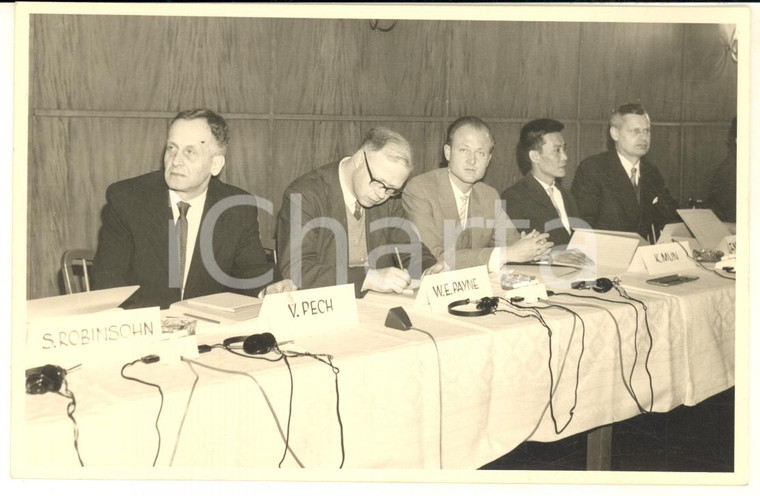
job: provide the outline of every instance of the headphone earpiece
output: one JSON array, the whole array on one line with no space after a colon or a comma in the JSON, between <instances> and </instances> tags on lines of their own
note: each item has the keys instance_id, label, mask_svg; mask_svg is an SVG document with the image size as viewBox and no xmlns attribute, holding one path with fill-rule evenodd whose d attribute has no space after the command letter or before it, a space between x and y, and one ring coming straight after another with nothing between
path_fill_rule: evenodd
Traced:
<instances>
[{"instance_id":1,"label":"headphone earpiece","mask_svg":"<svg viewBox=\"0 0 760 496\"><path fill-rule=\"evenodd\" d=\"M247 353L253 355L266 354L273 350L277 345L275 337L270 332L259 334L254 334L245 339L243 343L243 350Z\"/></svg>"},{"instance_id":2,"label":"headphone earpiece","mask_svg":"<svg viewBox=\"0 0 760 496\"><path fill-rule=\"evenodd\" d=\"M475 307L479 310L486 310L490 311L498 306L498 299L491 297L482 297L478 302Z\"/></svg>"},{"instance_id":3,"label":"headphone earpiece","mask_svg":"<svg viewBox=\"0 0 760 496\"><path fill-rule=\"evenodd\" d=\"M242 342L243 344L243 350L246 354L253 355L265 354L275 349L277 345L275 336L268 332L259 334L255 334L248 336L241 336L228 338L223 341L223 346L228 349L230 345Z\"/></svg>"},{"instance_id":4,"label":"headphone earpiece","mask_svg":"<svg viewBox=\"0 0 760 496\"><path fill-rule=\"evenodd\" d=\"M600 278L595 281L595 283L592 287L593 290L599 293L605 293L611 290L613 286L613 282L608 278Z\"/></svg>"},{"instance_id":5,"label":"headphone earpiece","mask_svg":"<svg viewBox=\"0 0 760 496\"><path fill-rule=\"evenodd\" d=\"M26 392L30 394L43 394L49 392L58 392L62 385L66 374L66 370L58 366L52 365L43 366L26 370Z\"/></svg>"},{"instance_id":6,"label":"headphone earpiece","mask_svg":"<svg viewBox=\"0 0 760 496\"><path fill-rule=\"evenodd\" d=\"M600 278L593 281L581 281L570 284L572 289L592 289L596 292L601 293L605 293L611 290L614 284L613 281L608 278Z\"/></svg>"}]
</instances>

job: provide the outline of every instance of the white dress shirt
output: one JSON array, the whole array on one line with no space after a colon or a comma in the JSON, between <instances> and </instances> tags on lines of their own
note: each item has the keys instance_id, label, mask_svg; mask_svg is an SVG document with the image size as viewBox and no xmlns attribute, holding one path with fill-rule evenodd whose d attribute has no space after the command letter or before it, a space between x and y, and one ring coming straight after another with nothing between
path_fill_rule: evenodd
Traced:
<instances>
[{"instance_id":1,"label":"white dress shirt","mask_svg":"<svg viewBox=\"0 0 760 496\"><path fill-rule=\"evenodd\" d=\"M562 223L569 235L571 232L569 222L564 204L564 201L561 192L556 185L556 181L549 185L534 176L538 183L544 188L555 207L558 211Z\"/></svg>"}]
</instances>

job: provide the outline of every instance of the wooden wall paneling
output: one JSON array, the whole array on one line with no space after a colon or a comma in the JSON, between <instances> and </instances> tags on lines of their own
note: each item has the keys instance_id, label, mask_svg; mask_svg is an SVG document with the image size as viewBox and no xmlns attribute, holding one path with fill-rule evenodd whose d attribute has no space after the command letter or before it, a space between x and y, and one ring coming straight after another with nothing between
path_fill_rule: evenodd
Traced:
<instances>
[{"instance_id":1,"label":"wooden wall paneling","mask_svg":"<svg viewBox=\"0 0 760 496\"><path fill-rule=\"evenodd\" d=\"M676 121L681 119L683 25L673 24L584 23L581 30L581 79L579 96L581 119L607 119L612 111L621 104L629 102L641 102L655 121Z\"/></svg>"},{"instance_id":2,"label":"wooden wall paneling","mask_svg":"<svg viewBox=\"0 0 760 496\"><path fill-rule=\"evenodd\" d=\"M164 70L168 54L164 39L167 20L161 17L41 15L35 17L35 53L33 57L33 79L37 94L35 102L38 108L46 109L105 110L163 110L167 98L166 83L171 73Z\"/></svg>"},{"instance_id":3,"label":"wooden wall paneling","mask_svg":"<svg viewBox=\"0 0 760 496\"><path fill-rule=\"evenodd\" d=\"M273 21L275 61L273 112L288 114L317 114L354 115L359 113L362 96L359 89L359 77L361 52L359 48L359 31L367 22L354 20L284 19L277 19Z\"/></svg>"},{"instance_id":4,"label":"wooden wall paneling","mask_svg":"<svg viewBox=\"0 0 760 496\"><path fill-rule=\"evenodd\" d=\"M588 123L580 123L579 148L577 152L578 161L575 167L577 171L577 165L584 159L589 156L606 151L609 134L609 128L608 124ZM568 142L568 147L572 144ZM574 143L572 146L576 146Z\"/></svg>"},{"instance_id":5,"label":"wooden wall paneling","mask_svg":"<svg viewBox=\"0 0 760 496\"><path fill-rule=\"evenodd\" d=\"M361 122L362 139L371 128L382 126L397 132L409 141L412 149L414 167L413 176L439 167L443 159L442 150L443 142L445 137L441 131L441 124L433 122ZM355 151L360 143L356 142Z\"/></svg>"},{"instance_id":6,"label":"wooden wall paneling","mask_svg":"<svg viewBox=\"0 0 760 496\"><path fill-rule=\"evenodd\" d=\"M27 224L27 298L39 298L59 294L58 270L60 265L61 248L68 240L66 234L69 221L69 198L62 186L67 183L68 168L67 153L69 128L67 119L51 119L31 118L34 139L30 140L30 157L27 169L28 192L27 201L28 213Z\"/></svg>"},{"instance_id":7,"label":"wooden wall paneling","mask_svg":"<svg viewBox=\"0 0 760 496\"><path fill-rule=\"evenodd\" d=\"M724 126L684 126L683 131L684 135L683 184L682 196L685 202L690 198L703 200L707 199L713 177L717 166L727 155L725 140L729 130L729 125Z\"/></svg>"},{"instance_id":8,"label":"wooden wall paneling","mask_svg":"<svg viewBox=\"0 0 760 496\"><path fill-rule=\"evenodd\" d=\"M165 109L176 111L189 108L206 107L223 113L268 113L270 105L271 53L272 24L270 20L251 18L206 18L175 17L167 19L166 45L167 55L162 65L169 78L168 100L159 103Z\"/></svg>"},{"instance_id":9,"label":"wooden wall paneling","mask_svg":"<svg viewBox=\"0 0 760 496\"><path fill-rule=\"evenodd\" d=\"M684 121L722 121L729 122L736 115L737 101L737 64L731 59L727 38L721 33L717 24L686 25L684 92Z\"/></svg>"},{"instance_id":10,"label":"wooden wall paneling","mask_svg":"<svg viewBox=\"0 0 760 496\"><path fill-rule=\"evenodd\" d=\"M516 157L516 147L519 140L520 131L524 123L516 123L488 122L489 126L493 132L496 143L488 169L484 179L484 182L492 186L500 193L513 184L522 177Z\"/></svg>"},{"instance_id":11,"label":"wooden wall paneling","mask_svg":"<svg viewBox=\"0 0 760 496\"><path fill-rule=\"evenodd\" d=\"M254 195L275 203L270 193L271 189L271 178L277 174L278 169L271 159L271 148L272 144L270 126L270 122L264 121L236 119L228 122L230 129L230 140L226 156L226 164L220 177L225 182L241 188ZM274 227L277 210L273 210L270 214L261 209L258 216L262 237L273 237Z\"/></svg>"},{"instance_id":12,"label":"wooden wall paneling","mask_svg":"<svg viewBox=\"0 0 760 496\"><path fill-rule=\"evenodd\" d=\"M476 115L480 117L525 118L552 117L560 120L577 118L578 54L580 25L575 23L505 22L458 22L453 25L450 79L450 115Z\"/></svg>"},{"instance_id":13,"label":"wooden wall paneling","mask_svg":"<svg viewBox=\"0 0 760 496\"><path fill-rule=\"evenodd\" d=\"M447 44L445 23L438 21L399 20L389 33L371 29L369 21L357 21L361 67L355 75L360 81L360 115L437 116L444 112L446 81L445 65ZM381 26L387 26L392 21L381 21Z\"/></svg>"}]
</instances>

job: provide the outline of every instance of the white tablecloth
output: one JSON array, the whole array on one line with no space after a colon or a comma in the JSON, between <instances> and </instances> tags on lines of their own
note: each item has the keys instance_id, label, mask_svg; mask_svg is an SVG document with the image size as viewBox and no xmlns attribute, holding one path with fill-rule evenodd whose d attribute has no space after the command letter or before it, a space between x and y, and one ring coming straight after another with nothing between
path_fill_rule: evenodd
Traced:
<instances>
[{"instance_id":1,"label":"white tablecloth","mask_svg":"<svg viewBox=\"0 0 760 496\"><path fill-rule=\"evenodd\" d=\"M578 399L571 422L561 434L556 434L549 412L548 331L534 319L522 319L506 313L470 318L413 311L410 296L370 294L358 302L360 325L357 329L324 332L282 347L333 355L338 373L346 468L476 468L508 452L526 440L551 441L637 415L640 411L625 386L634 361L635 314L631 306L560 296L551 297L550 302L567 305L582 315L586 327L577 393ZM237 375L194 366L200 378L189 405L180 437L178 432L195 376L187 364L137 364L126 372L162 386L166 398L160 419L161 447L156 466L192 468L191 477L220 477L224 468L277 467L285 446L262 390L269 401L284 432L287 426L290 379L285 364L239 357L218 348L197 358L201 364L250 374ZM669 288L656 288L645 283L646 277L626 273L622 282L630 295L647 303L649 324L654 341L648 361L654 392L653 411L664 412L682 404L693 405L734 385L734 283L703 272L699 281ZM68 387L76 394L80 453L86 466L118 468L129 477L129 469L152 466L158 438L154 425L159 405L158 390L120 378L121 363L111 368L83 368L68 375ZM329 367L310 358L291 358L294 385L290 438L291 449L306 468L338 468L341 462L340 430L337 417L334 375ZM67 477L78 463L73 445L73 427L65 412L68 399L48 393L40 396L26 395L12 459L15 476L28 474ZM555 381L554 412L560 427L568 421L575 394L582 330L569 313L555 309L541 311L552 331L552 367ZM649 344L642 308L639 304L638 355L631 383L641 405L650 408L649 380L644 366ZM429 332L436 338L442 370L442 418L439 414L437 349L423 332L388 329L383 325L389 307L404 306L415 327ZM236 329L199 330L198 343L216 343L230 335L254 332L244 325ZM616 293L572 292L623 301ZM293 456L287 455L282 467L299 467Z\"/></svg>"}]
</instances>

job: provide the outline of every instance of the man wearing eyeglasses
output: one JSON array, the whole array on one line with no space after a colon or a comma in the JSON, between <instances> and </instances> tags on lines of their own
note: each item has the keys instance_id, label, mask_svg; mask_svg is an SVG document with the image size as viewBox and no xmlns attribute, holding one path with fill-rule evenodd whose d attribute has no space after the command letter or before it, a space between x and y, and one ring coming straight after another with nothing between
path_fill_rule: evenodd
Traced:
<instances>
[{"instance_id":1,"label":"man wearing eyeglasses","mask_svg":"<svg viewBox=\"0 0 760 496\"><path fill-rule=\"evenodd\" d=\"M282 272L291 276L298 287L311 288L353 283L357 297L361 297L368 291L400 293L408 289L413 278L418 279L423 273L436 273L443 269L411 229L398 196L412 170L411 148L406 139L390 129L379 127L368 132L357 152L341 160L318 168L296 179L285 191L277 225L278 264Z\"/></svg>"},{"instance_id":2,"label":"man wearing eyeglasses","mask_svg":"<svg viewBox=\"0 0 760 496\"><path fill-rule=\"evenodd\" d=\"M498 271L504 263L538 261L554 244L546 240L548 236L535 231L518 233L502 207L499 195L495 189L481 181L485 174L491 159L494 142L493 136L487 124L477 117L466 116L458 119L449 126L443 150L448 166L427 172L412 179L403 194L403 205L410 219L419 230L422 240L439 260L444 260L449 267L459 269L482 265L486 265L491 272Z\"/></svg>"}]
</instances>

